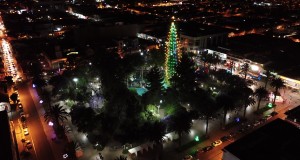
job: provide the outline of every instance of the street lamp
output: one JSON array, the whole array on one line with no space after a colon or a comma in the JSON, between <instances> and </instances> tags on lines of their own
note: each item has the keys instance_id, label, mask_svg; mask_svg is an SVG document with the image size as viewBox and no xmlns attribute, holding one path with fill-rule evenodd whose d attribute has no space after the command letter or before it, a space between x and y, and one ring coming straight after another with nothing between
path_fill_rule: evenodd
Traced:
<instances>
[{"instance_id":1,"label":"street lamp","mask_svg":"<svg viewBox=\"0 0 300 160\"><path fill-rule=\"evenodd\" d=\"M73 82L74 81L76 85L76 90L77 88L77 86L78 78L73 78Z\"/></svg>"},{"instance_id":2,"label":"street lamp","mask_svg":"<svg viewBox=\"0 0 300 160\"><path fill-rule=\"evenodd\" d=\"M54 122L49 121L48 125L51 126L55 125L52 123Z\"/></svg>"},{"instance_id":3,"label":"street lamp","mask_svg":"<svg viewBox=\"0 0 300 160\"><path fill-rule=\"evenodd\" d=\"M160 105L162 104L162 100L160 100L160 104L157 106L158 110L158 115L159 113Z\"/></svg>"}]
</instances>

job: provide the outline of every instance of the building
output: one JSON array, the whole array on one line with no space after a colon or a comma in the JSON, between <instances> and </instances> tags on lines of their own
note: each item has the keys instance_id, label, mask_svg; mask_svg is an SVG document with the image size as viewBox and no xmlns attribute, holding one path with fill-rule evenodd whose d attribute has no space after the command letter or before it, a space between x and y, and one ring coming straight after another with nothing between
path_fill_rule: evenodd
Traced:
<instances>
[{"instance_id":1,"label":"building","mask_svg":"<svg viewBox=\"0 0 300 160\"><path fill-rule=\"evenodd\" d=\"M222 160L299 160L300 135L300 131L298 128L286 121L279 118L263 126L258 129L236 141L230 144L223 149L223 155Z\"/></svg>"},{"instance_id":2,"label":"building","mask_svg":"<svg viewBox=\"0 0 300 160\"><path fill-rule=\"evenodd\" d=\"M219 27L211 26L195 23L184 23L179 25L180 30L179 28L181 46L188 52L192 52L196 53L203 50L204 49L217 47L226 43L228 36L228 30Z\"/></svg>"},{"instance_id":3,"label":"building","mask_svg":"<svg viewBox=\"0 0 300 160\"><path fill-rule=\"evenodd\" d=\"M287 114L286 120L287 120L293 124L294 124L299 127L300 127L300 105L292 109L285 112L286 116Z\"/></svg>"},{"instance_id":4,"label":"building","mask_svg":"<svg viewBox=\"0 0 300 160\"><path fill-rule=\"evenodd\" d=\"M1 148L0 150L1 160L17 160L16 142L14 136L13 132L14 132L12 124L9 121L8 115L6 110L2 110L1 112L0 110L0 126L1 130L0 143Z\"/></svg>"}]
</instances>

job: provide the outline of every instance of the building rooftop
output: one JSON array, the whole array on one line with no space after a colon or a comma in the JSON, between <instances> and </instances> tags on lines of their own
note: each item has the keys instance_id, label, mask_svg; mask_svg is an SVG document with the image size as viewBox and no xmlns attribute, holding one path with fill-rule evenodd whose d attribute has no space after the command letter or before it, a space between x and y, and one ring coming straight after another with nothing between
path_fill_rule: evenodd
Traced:
<instances>
[{"instance_id":1,"label":"building rooftop","mask_svg":"<svg viewBox=\"0 0 300 160\"><path fill-rule=\"evenodd\" d=\"M6 110L4 111L0 111L0 125L1 131L0 142L0 146L2 146L0 150L1 160L12 160L14 159L13 156L12 144L11 137L10 127L8 117Z\"/></svg>"},{"instance_id":2,"label":"building rooftop","mask_svg":"<svg viewBox=\"0 0 300 160\"><path fill-rule=\"evenodd\" d=\"M287 118L293 121L296 120L296 122L300 123L300 105L296 107L290 110L289 110L286 112L285 113L288 117Z\"/></svg>"},{"instance_id":3,"label":"building rooftop","mask_svg":"<svg viewBox=\"0 0 300 160\"><path fill-rule=\"evenodd\" d=\"M299 159L300 137L300 130L293 125L286 121L279 118L275 120L258 129L238 140L230 144L223 149L227 150L241 160L295 160Z\"/></svg>"},{"instance_id":4,"label":"building rooftop","mask_svg":"<svg viewBox=\"0 0 300 160\"><path fill-rule=\"evenodd\" d=\"M215 26L207 25L202 24L194 22L188 22L184 23L178 23L179 32L184 35L194 37L206 36L210 35L219 34L228 34L230 30L228 29L223 28Z\"/></svg>"},{"instance_id":5,"label":"building rooftop","mask_svg":"<svg viewBox=\"0 0 300 160\"><path fill-rule=\"evenodd\" d=\"M269 69L274 72L276 72L280 75L286 76L295 79L299 79L300 75L298 71L299 69L299 64L298 60L300 57L299 53L300 51L300 45L287 38L274 38L270 36L265 35L253 34L243 36L231 38L229 40L229 45L224 47L232 49L230 53L235 54L259 63L265 64L265 69Z\"/></svg>"}]
</instances>

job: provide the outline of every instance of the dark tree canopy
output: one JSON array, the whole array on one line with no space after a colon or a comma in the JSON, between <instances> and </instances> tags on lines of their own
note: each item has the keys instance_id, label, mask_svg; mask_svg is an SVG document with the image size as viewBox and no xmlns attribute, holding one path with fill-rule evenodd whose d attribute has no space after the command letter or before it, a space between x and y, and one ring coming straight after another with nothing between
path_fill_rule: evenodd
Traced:
<instances>
[{"instance_id":1,"label":"dark tree canopy","mask_svg":"<svg viewBox=\"0 0 300 160\"><path fill-rule=\"evenodd\" d=\"M162 75L158 68L159 67L153 66L155 67L152 67L146 76L146 87L148 91L143 95L143 102L145 105L150 104L154 104L159 105L160 100L162 99L163 89L163 80Z\"/></svg>"},{"instance_id":2,"label":"dark tree canopy","mask_svg":"<svg viewBox=\"0 0 300 160\"><path fill-rule=\"evenodd\" d=\"M196 79L195 69L195 65L194 61L190 58L189 58L187 54L183 54L181 59L179 63L176 68L176 72L174 76L171 79L171 86L176 89L177 92L178 90L179 96L183 102L189 101L191 96L191 94L195 89L197 85L195 81Z\"/></svg>"}]
</instances>

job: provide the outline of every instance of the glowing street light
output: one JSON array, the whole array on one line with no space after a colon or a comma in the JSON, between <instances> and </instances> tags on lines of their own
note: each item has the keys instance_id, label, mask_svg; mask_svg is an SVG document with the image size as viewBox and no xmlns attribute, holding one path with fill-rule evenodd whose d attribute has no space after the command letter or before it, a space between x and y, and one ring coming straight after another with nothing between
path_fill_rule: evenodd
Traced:
<instances>
[{"instance_id":1,"label":"glowing street light","mask_svg":"<svg viewBox=\"0 0 300 160\"><path fill-rule=\"evenodd\" d=\"M76 85L76 90L77 88L77 86L78 78L73 78L73 82L74 81Z\"/></svg>"},{"instance_id":2,"label":"glowing street light","mask_svg":"<svg viewBox=\"0 0 300 160\"><path fill-rule=\"evenodd\" d=\"M158 115L159 113L160 106L162 104L162 100L160 100L160 105L159 105L157 106L158 110Z\"/></svg>"},{"instance_id":3,"label":"glowing street light","mask_svg":"<svg viewBox=\"0 0 300 160\"><path fill-rule=\"evenodd\" d=\"M63 154L63 158L66 159L68 156L68 154Z\"/></svg>"},{"instance_id":4,"label":"glowing street light","mask_svg":"<svg viewBox=\"0 0 300 160\"><path fill-rule=\"evenodd\" d=\"M55 125L54 124L53 122L49 121L48 125L51 126Z\"/></svg>"}]
</instances>

